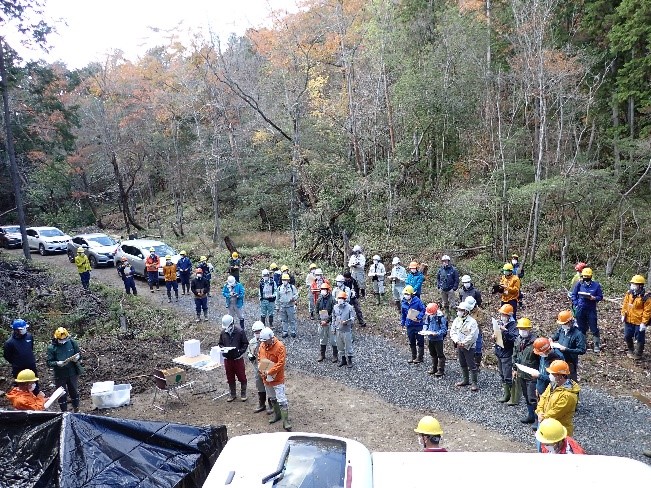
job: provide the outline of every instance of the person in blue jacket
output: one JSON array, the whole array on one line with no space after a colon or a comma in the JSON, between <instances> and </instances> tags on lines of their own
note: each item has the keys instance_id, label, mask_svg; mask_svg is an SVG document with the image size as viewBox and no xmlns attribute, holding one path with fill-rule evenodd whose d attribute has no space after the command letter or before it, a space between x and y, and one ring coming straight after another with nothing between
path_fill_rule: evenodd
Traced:
<instances>
[{"instance_id":1,"label":"person in blue jacket","mask_svg":"<svg viewBox=\"0 0 651 488\"><path fill-rule=\"evenodd\" d=\"M424 277L423 273L418 270L418 262L412 261L409 266L409 272L406 279L406 285L411 285L414 291L413 294L420 298L422 286L424 281Z\"/></svg>"},{"instance_id":2,"label":"person in blue jacket","mask_svg":"<svg viewBox=\"0 0 651 488\"><path fill-rule=\"evenodd\" d=\"M503 396L498 400L503 403L508 402L511 397L511 391L513 386L512 375L512 360L514 344L519 334L514 317L514 310L511 304L504 304L499 308L500 317L498 320L500 327L502 337L503 347L495 343L494 348L495 354L498 360L498 371L500 375L503 387Z\"/></svg>"},{"instance_id":3,"label":"person in blue jacket","mask_svg":"<svg viewBox=\"0 0 651 488\"><path fill-rule=\"evenodd\" d=\"M416 294L412 286L408 284L403 291L403 296L401 304L401 325L406 328L407 336L409 340L412 358L407 362L411 364L423 363L424 347L424 336L419 334L423 327L423 319L425 315L426 307Z\"/></svg>"},{"instance_id":4,"label":"person in blue jacket","mask_svg":"<svg viewBox=\"0 0 651 488\"><path fill-rule=\"evenodd\" d=\"M455 293L459 286L459 274L457 268L450 263L450 257L447 255L443 255L441 259L441 265L438 270L437 275L437 287L441 295L441 303L447 315L450 313L450 307L455 307Z\"/></svg>"},{"instance_id":5,"label":"person in blue jacket","mask_svg":"<svg viewBox=\"0 0 651 488\"><path fill-rule=\"evenodd\" d=\"M574 318L571 310L564 310L558 313L557 323L560 327L555 334L552 335L552 340L558 343L558 349L564 354L564 359L568 364L570 368L570 379L577 381L579 356L585 354L586 350L586 343L584 334L578 328L574 326Z\"/></svg>"},{"instance_id":6,"label":"person in blue jacket","mask_svg":"<svg viewBox=\"0 0 651 488\"><path fill-rule=\"evenodd\" d=\"M27 331L28 325L25 320L18 318L12 321L12 336L4 343L3 352L3 358L11 365L12 371L12 377L15 379L20 371L27 369L32 370L37 377L36 363L34 353L34 342L32 334ZM37 395L39 391L39 384L37 380L34 394Z\"/></svg>"},{"instance_id":7,"label":"person in blue jacket","mask_svg":"<svg viewBox=\"0 0 651 488\"><path fill-rule=\"evenodd\" d=\"M426 308L426 312L422 331L428 333L428 347L430 355L432 358L432 367L427 373L441 378L444 374L446 359L444 352L444 340L447 334L447 319L436 303L429 303Z\"/></svg>"},{"instance_id":8,"label":"person in blue jacket","mask_svg":"<svg viewBox=\"0 0 651 488\"><path fill-rule=\"evenodd\" d=\"M234 276L228 276L227 280L223 288L222 293L225 299L225 304L231 316L239 318L239 324L241 329L244 330L244 306L245 290L243 285L235 280Z\"/></svg>"},{"instance_id":9,"label":"person in blue jacket","mask_svg":"<svg viewBox=\"0 0 651 488\"><path fill-rule=\"evenodd\" d=\"M597 310L596 306L598 302L603 300L603 294L601 286L598 281L592 281L593 273L591 268L585 267L581 273L582 279L577 282L574 287L572 293L572 302L576 312L575 316L577 326L582 333L587 337L587 331L590 330L593 336L594 346L593 351L599 354L601 345L600 334L597 324Z\"/></svg>"},{"instance_id":10,"label":"person in blue jacket","mask_svg":"<svg viewBox=\"0 0 651 488\"><path fill-rule=\"evenodd\" d=\"M193 268L192 263L185 250L182 250L180 253L181 257L177 263L177 269L179 273L183 295L190 294L190 283L191 273Z\"/></svg>"}]
</instances>

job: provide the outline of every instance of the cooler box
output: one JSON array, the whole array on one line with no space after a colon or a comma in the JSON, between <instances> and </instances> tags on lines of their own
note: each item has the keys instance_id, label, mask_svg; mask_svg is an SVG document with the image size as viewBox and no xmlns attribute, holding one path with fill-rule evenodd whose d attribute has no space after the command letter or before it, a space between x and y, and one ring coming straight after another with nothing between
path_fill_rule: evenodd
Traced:
<instances>
[{"instance_id":1,"label":"cooler box","mask_svg":"<svg viewBox=\"0 0 651 488\"><path fill-rule=\"evenodd\" d=\"M106 382L94 383L91 392L91 399L94 406L99 409L108 408L114 408L129 404L130 402L130 398L131 384L121 384L115 385L113 381L108 381Z\"/></svg>"},{"instance_id":2,"label":"cooler box","mask_svg":"<svg viewBox=\"0 0 651 488\"><path fill-rule=\"evenodd\" d=\"M184 382L186 379L186 373L183 369L176 367L167 369L154 370L154 379L157 387L161 389L165 389L169 386L174 386Z\"/></svg>"},{"instance_id":3,"label":"cooler box","mask_svg":"<svg viewBox=\"0 0 651 488\"><path fill-rule=\"evenodd\" d=\"M200 355L200 341L195 339L191 339L184 342L184 355L188 357L195 357Z\"/></svg>"}]
</instances>

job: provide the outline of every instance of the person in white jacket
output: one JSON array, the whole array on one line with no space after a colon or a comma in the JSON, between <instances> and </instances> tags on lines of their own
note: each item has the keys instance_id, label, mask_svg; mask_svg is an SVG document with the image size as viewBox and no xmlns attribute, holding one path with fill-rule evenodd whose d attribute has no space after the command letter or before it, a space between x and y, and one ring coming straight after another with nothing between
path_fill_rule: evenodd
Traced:
<instances>
[{"instance_id":1,"label":"person in white jacket","mask_svg":"<svg viewBox=\"0 0 651 488\"><path fill-rule=\"evenodd\" d=\"M394 257L392 261L393 266L389 278L391 282L393 301L399 313L401 313L401 303L403 291L406 285L407 273L406 269L401 264L399 257Z\"/></svg>"},{"instance_id":2,"label":"person in white jacket","mask_svg":"<svg viewBox=\"0 0 651 488\"><path fill-rule=\"evenodd\" d=\"M294 339L297 334L296 307L296 303L298 299L298 291L295 285L290 284L290 277L287 273L281 274L281 285L277 288L276 295L276 305L278 309L282 326L282 337L285 338L289 335Z\"/></svg>"},{"instance_id":3,"label":"person in white jacket","mask_svg":"<svg viewBox=\"0 0 651 488\"><path fill-rule=\"evenodd\" d=\"M376 297L376 304L379 305L383 299L385 291L384 283L385 279L386 272L385 267L382 263L379 255L373 255L373 263L370 265L368 275L371 279L373 286L373 291Z\"/></svg>"},{"instance_id":4,"label":"person in white jacket","mask_svg":"<svg viewBox=\"0 0 651 488\"><path fill-rule=\"evenodd\" d=\"M360 294L360 298L365 298L365 257L362 253L362 247L356 244L353 248L353 254L350 256L348 266L354 280L356 280L359 286Z\"/></svg>"},{"instance_id":5,"label":"person in white jacket","mask_svg":"<svg viewBox=\"0 0 651 488\"><path fill-rule=\"evenodd\" d=\"M450 327L450 337L457 351L458 359L463 375L463 380L454 385L461 387L471 384L471 391L478 391L477 380L477 367L474 360L475 346L479 332L477 321L470 314L470 307L465 301L457 305L457 316Z\"/></svg>"}]
</instances>

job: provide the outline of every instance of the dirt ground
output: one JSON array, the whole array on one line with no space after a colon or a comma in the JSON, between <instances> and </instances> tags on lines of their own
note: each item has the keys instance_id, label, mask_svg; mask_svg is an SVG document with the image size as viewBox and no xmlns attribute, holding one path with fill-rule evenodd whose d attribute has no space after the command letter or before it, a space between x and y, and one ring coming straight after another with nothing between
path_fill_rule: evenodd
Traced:
<instances>
[{"instance_id":1,"label":"dirt ground","mask_svg":"<svg viewBox=\"0 0 651 488\"><path fill-rule=\"evenodd\" d=\"M462 420L446 412L425 412L399 408L370 393L349 388L333 380L291 371L286 380L293 431L316 432L342 436L358 440L371 450L394 451L418 451L418 444L413 429L422 415L433 415L442 423L445 432L443 446L456 451L530 451L532 446L518 443L480 425ZM128 418L170 421L199 425L224 423L227 427L229 436L282 430L280 423L270 425L264 413L254 414L252 410L257 403L257 394L250 390L248 402L227 403L224 397L212 400L226 389L223 371L219 370L211 380L216 391L202 393L207 386L205 373L189 370L189 380L195 380L194 393L189 390L181 392L184 404L172 399L166 403L164 397L159 396L154 407L153 401L154 387L132 395L130 405L116 409L94 410L88 391L82 393L82 412ZM139 281L138 286L143 297L159 306L172 309L184 323L192 312L188 297L182 297L181 308L176 304L168 305L163 291L151 294L145 289L146 283ZM73 276L77 273L64 255L42 257L33 253L34 261L46 263L50 268L56 267L58 272ZM122 283L113 267L93 270L92 279L121 288ZM134 371L135 376L143 371Z\"/></svg>"}]
</instances>

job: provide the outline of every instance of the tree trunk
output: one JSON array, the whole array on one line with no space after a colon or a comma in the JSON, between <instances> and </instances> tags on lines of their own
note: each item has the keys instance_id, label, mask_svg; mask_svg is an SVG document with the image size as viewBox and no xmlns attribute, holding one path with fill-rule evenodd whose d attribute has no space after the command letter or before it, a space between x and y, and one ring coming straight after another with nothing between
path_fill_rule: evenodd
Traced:
<instances>
[{"instance_id":1,"label":"tree trunk","mask_svg":"<svg viewBox=\"0 0 651 488\"><path fill-rule=\"evenodd\" d=\"M127 229L127 233L130 233L130 226L132 226L139 230L145 230L145 228L136 222L131 213L129 202L129 192L125 187L123 179L120 173L116 155L114 151L111 155L111 163L116 181L117 181L124 222Z\"/></svg>"}]
</instances>

